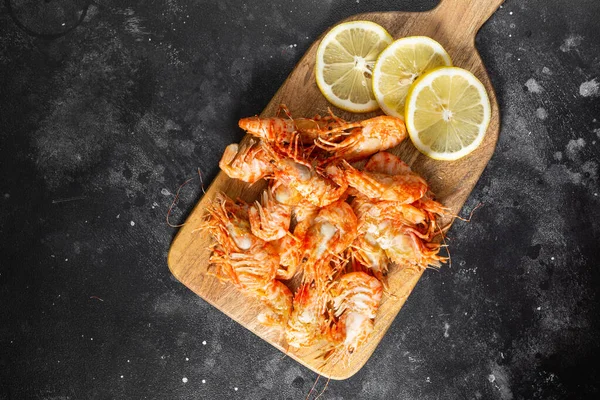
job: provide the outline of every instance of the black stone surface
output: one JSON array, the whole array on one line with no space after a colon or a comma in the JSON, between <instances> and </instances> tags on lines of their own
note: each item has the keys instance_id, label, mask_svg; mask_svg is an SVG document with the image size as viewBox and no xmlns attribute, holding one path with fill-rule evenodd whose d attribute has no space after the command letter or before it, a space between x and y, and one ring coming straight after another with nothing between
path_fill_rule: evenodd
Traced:
<instances>
[{"instance_id":1,"label":"black stone surface","mask_svg":"<svg viewBox=\"0 0 600 400\"><path fill-rule=\"evenodd\" d=\"M310 44L329 26L352 14L369 11L430 9L437 1L182 1L28 1L6 0L0 13L0 399L304 399L317 377L204 302L172 277L166 265L167 250L176 231L164 222L178 185L201 172L206 184L217 174L217 161L226 145L242 138L235 121L261 111ZM498 94L503 124L496 152L464 208L464 217L481 202L469 223L457 221L449 233L453 265L427 271L369 362L351 380L330 382L323 399L578 399L599 398L600 187L598 182L600 146L600 3L596 0L508 0L480 31L476 42ZM171 222L181 222L201 195L198 178L185 187Z\"/></svg>"}]
</instances>

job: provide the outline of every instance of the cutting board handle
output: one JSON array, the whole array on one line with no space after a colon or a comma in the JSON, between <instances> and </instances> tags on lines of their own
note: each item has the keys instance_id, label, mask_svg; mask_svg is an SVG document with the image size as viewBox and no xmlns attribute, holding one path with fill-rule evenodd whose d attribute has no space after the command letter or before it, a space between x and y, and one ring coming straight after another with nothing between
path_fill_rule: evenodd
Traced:
<instances>
[{"instance_id":1,"label":"cutting board handle","mask_svg":"<svg viewBox=\"0 0 600 400\"><path fill-rule=\"evenodd\" d=\"M436 16L438 21L443 25L445 31L450 35L455 32L457 38L462 37L474 37L477 32L480 28L492 15L505 0L441 0L438 6L431 11ZM464 34L467 30L467 35Z\"/></svg>"}]
</instances>

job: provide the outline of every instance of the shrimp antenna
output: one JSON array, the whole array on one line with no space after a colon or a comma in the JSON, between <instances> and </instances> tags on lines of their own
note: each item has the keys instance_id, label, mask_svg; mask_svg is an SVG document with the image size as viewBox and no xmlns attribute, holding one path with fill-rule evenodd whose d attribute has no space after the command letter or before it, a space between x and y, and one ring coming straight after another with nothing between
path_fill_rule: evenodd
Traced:
<instances>
[{"instance_id":1,"label":"shrimp antenna","mask_svg":"<svg viewBox=\"0 0 600 400\"><path fill-rule=\"evenodd\" d=\"M317 374L317 377L314 383L306 397L305 400L307 400L311 397L310 396L315 388L321 376L320 374Z\"/></svg>"},{"instance_id":2,"label":"shrimp antenna","mask_svg":"<svg viewBox=\"0 0 600 400\"><path fill-rule=\"evenodd\" d=\"M320 398L324 393L327 388L329 383L331 379L332 378L328 378L323 388L319 394L318 395L314 400L316 400Z\"/></svg>"},{"instance_id":3,"label":"shrimp antenna","mask_svg":"<svg viewBox=\"0 0 600 400\"><path fill-rule=\"evenodd\" d=\"M454 216L454 218L459 219L465 222L471 222L472 217L475 211L482 206L484 205L482 204L484 203L480 202L471 210L469 217L467 218L460 217L459 215Z\"/></svg>"},{"instance_id":4,"label":"shrimp antenna","mask_svg":"<svg viewBox=\"0 0 600 400\"><path fill-rule=\"evenodd\" d=\"M441 236L442 241L448 256L448 267L451 268L452 266L451 254L450 253L449 247L447 244L446 239L441 227L437 224L437 221L434 221L435 225L439 231Z\"/></svg>"},{"instance_id":5,"label":"shrimp antenna","mask_svg":"<svg viewBox=\"0 0 600 400\"><path fill-rule=\"evenodd\" d=\"M172 211L172 210L177 203L179 199L181 189L185 186L195 178L190 178L180 185L176 193L176 195L168 210L166 217L166 223L171 227L176 228L184 226L184 222L183 224L172 224L169 220L170 215Z\"/></svg>"}]
</instances>

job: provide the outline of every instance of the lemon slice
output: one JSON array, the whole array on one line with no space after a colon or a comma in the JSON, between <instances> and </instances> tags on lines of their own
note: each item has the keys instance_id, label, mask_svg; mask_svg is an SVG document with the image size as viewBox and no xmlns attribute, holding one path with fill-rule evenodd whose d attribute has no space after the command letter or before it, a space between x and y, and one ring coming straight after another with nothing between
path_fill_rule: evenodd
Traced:
<instances>
[{"instance_id":1,"label":"lemon slice","mask_svg":"<svg viewBox=\"0 0 600 400\"><path fill-rule=\"evenodd\" d=\"M367 21L352 21L337 25L324 36L317 50L315 69L316 81L321 93L334 105L349 112L367 112L376 110L379 106L373 94L371 81L373 67L380 52L390 44L393 40L389 33L380 25Z\"/></svg>"},{"instance_id":2,"label":"lemon slice","mask_svg":"<svg viewBox=\"0 0 600 400\"><path fill-rule=\"evenodd\" d=\"M456 160L472 152L481 144L490 121L491 111L489 99L484 86L472 73L464 69L456 67L441 67L425 74L414 83L409 92L406 100L405 123L413 144L423 153L435 159L442 160Z\"/></svg>"},{"instance_id":3,"label":"lemon slice","mask_svg":"<svg viewBox=\"0 0 600 400\"><path fill-rule=\"evenodd\" d=\"M388 115L404 119L405 103L407 93L411 84L426 71L442 66L452 66L450 57L441 44L431 38L422 36L414 36L396 40L381 53L375 65L373 73L373 91L382 110Z\"/></svg>"}]
</instances>

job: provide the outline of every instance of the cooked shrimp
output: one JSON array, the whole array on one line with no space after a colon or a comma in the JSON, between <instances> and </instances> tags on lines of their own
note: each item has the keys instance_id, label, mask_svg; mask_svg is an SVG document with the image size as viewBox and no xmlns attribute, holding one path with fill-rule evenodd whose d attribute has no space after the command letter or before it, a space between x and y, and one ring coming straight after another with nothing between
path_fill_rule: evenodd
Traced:
<instances>
[{"instance_id":1,"label":"cooked shrimp","mask_svg":"<svg viewBox=\"0 0 600 400\"><path fill-rule=\"evenodd\" d=\"M250 228L250 223L246 220L247 208L244 204L237 204L222 194L218 194L213 204L209 208L209 217L205 223L216 241L210 261L216 270L215 275L218 279L233 283L241 292L256 298L269 307L276 317L271 317L269 321L274 322L285 323L289 315L291 306L291 292L282 288L281 283L275 279L279 263L279 256L275 247L252 234Z\"/></svg>"},{"instance_id":2,"label":"cooked shrimp","mask_svg":"<svg viewBox=\"0 0 600 400\"><path fill-rule=\"evenodd\" d=\"M419 268L434 267L438 267L447 259L438 254L441 247L439 243L425 241L412 229L408 227L396 224L390 220L385 220L378 225L379 231L377 238L377 242L392 261L400 266L415 266Z\"/></svg>"},{"instance_id":3,"label":"cooked shrimp","mask_svg":"<svg viewBox=\"0 0 600 400\"><path fill-rule=\"evenodd\" d=\"M245 182L252 183L256 182L264 177L273 173L274 169L261 144L256 140L249 140L239 145L234 143L227 146L223 155L219 163L220 168L231 178L239 179Z\"/></svg>"},{"instance_id":4,"label":"cooked shrimp","mask_svg":"<svg viewBox=\"0 0 600 400\"><path fill-rule=\"evenodd\" d=\"M314 143L319 147L333 153L332 159L344 159L350 161L357 161L368 157L373 154L383 150L387 150L400 144L407 137L405 124L401 119L390 116L379 116L373 118L339 127L338 130L342 130L352 128L347 136L340 142L335 142L319 137Z\"/></svg>"},{"instance_id":5,"label":"cooked shrimp","mask_svg":"<svg viewBox=\"0 0 600 400\"><path fill-rule=\"evenodd\" d=\"M391 262L384 249L381 248L377 242L376 238L369 234L357 236L350 249L349 250L354 261L364 268L371 271L379 280L383 281L388 271L390 262Z\"/></svg>"},{"instance_id":6,"label":"cooked shrimp","mask_svg":"<svg viewBox=\"0 0 600 400\"><path fill-rule=\"evenodd\" d=\"M294 296L293 303L293 310L288 321L285 333L285 337L289 346L298 348L312 345L323 338L323 330L328 323L326 319L324 307L327 301L324 291L320 291L316 286L309 283L304 283L299 287Z\"/></svg>"},{"instance_id":7,"label":"cooked shrimp","mask_svg":"<svg viewBox=\"0 0 600 400\"><path fill-rule=\"evenodd\" d=\"M303 259L304 273L304 282L316 281L319 288L323 284L332 272L330 266L329 262L331 258L342 253L354 240L357 234L357 219L352 209L349 204L343 201L338 201L325 207L321 208L313 223L307 232L303 243L304 253Z\"/></svg>"},{"instance_id":8,"label":"cooked shrimp","mask_svg":"<svg viewBox=\"0 0 600 400\"><path fill-rule=\"evenodd\" d=\"M247 204L235 202L222 193L217 193L214 200L207 209L208 212L207 219L203 224L219 245L220 245L227 251L244 251L254 247L260 247L264 242L251 233L250 225L248 219Z\"/></svg>"},{"instance_id":9,"label":"cooked shrimp","mask_svg":"<svg viewBox=\"0 0 600 400\"><path fill-rule=\"evenodd\" d=\"M387 259L401 265L409 264L424 267L428 265L436 266L445 259L437 255L439 244L428 244L435 234L435 218L431 213L412 205L389 201L373 201L360 196L354 199L351 204L358 220L358 236L351 249L352 256L371 270L380 280L387 270Z\"/></svg>"},{"instance_id":10,"label":"cooked shrimp","mask_svg":"<svg viewBox=\"0 0 600 400\"><path fill-rule=\"evenodd\" d=\"M276 278L282 280L288 280L293 278L299 270L302 254L302 245L301 247L302 240L291 234L287 234L286 236L272 242L279 254L280 260L280 264L277 270Z\"/></svg>"},{"instance_id":11,"label":"cooked shrimp","mask_svg":"<svg viewBox=\"0 0 600 400\"><path fill-rule=\"evenodd\" d=\"M374 328L374 322L382 296L383 288L381 283L378 279L363 272L352 272L344 275L332 285L331 294L335 315L338 319L329 333L330 340L342 347L337 350L344 350L347 354L351 354L359 347L367 341Z\"/></svg>"},{"instance_id":12,"label":"cooked shrimp","mask_svg":"<svg viewBox=\"0 0 600 400\"><path fill-rule=\"evenodd\" d=\"M259 294L259 296L264 303L269 307L272 313L270 314L261 314L256 318L265 325L274 325L284 327L286 326L292 311L292 304L293 294L287 286L278 280L273 280L271 285L268 286L264 292Z\"/></svg>"},{"instance_id":13,"label":"cooked shrimp","mask_svg":"<svg viewBox=\"0 0 600 400\"><path fill-rule=\"evenodd\" d=\"M275 178L285 185L288 185L299 193L304 199L317 206L326 206L338 200L345 192L348 186L341 170L333 166L326 169L327 176L321 175L313 168L290 159L276 156L276 161L274 164L276 168L275 174Z\"/></svg>"},{"instance_id":14,"label":"cooked shrimp","mask_svg":"<svg viewBox=\"0 0 600 400\"><path fill-rule=\"evenodd\" d=\"M266 241L271 241L279 239L289 233L291 217L291 206L279 203L275 199L271 190L264 190L261 196L261 202L256 201L254 205L249 208L248 214L252 232L256 236Z\"/></svg>"},{"instance_id":15,"label":"cooked shrimp","mask_svg":"<svg viewBox=\"0 0 600 400\"><path fill-rule=\"evenodd\" d=\"M237 204L220 192L216 197L213 204L208 208L209 217L206 223L218 247L218 251L210 259L214 264L224 266L225 270L217 270L217 277L230 281L240 288L259 288L267 284L275 278L275 273L280 260L273 246L252 234L250 224L247 219L247 206L243 204Z\"/></svg>"},{"instance_id":16,"label":"cooked shrimp","mask_svg":"<svg viewBox=\"0 0 600 400\"><path fill-rule=\"evenodd\" d=\"M349 185L354 188L365 196L372 199L395 201L406 204L411 203L421 198L428 190L427 182L421 177L413 172L399 175L391 175L379 173L360 171L353 167L343 159L340 165L344 171L344 175Z\"/></svg>"},{"instance_id":17,"label":"cooked shrimp","mask_svg":"<svg viewBox=\"0 0 600 400\"><path fill-rule=\"evenodd\" d=\"M369 158L364 167L364 171L391 175L395 175L411 173L412 171L409 165L405 163L398 157L391 153L384 151L380 151Z\"/></svg>"},{"instance_id":18,"label":"cooked shrimp","mask_svg":"<svg viewBox=\"0 0 600 400\"><path fill-rule=\"evenodd\" d=\"M318 138L323 136L329 138L334 137L337 133L341 132L340 127L347 125L347 122L337 117L330 112L330 116L322 117L318 115L313 118L292 118L285 105L280 108L287 114L288 118L274 117L270 118L252 117L240 119L238 125L248 133L271 143L282 144L289 144L294 142L298 138L302 144L312 144Z\"/></svg>"}]
</instances>

